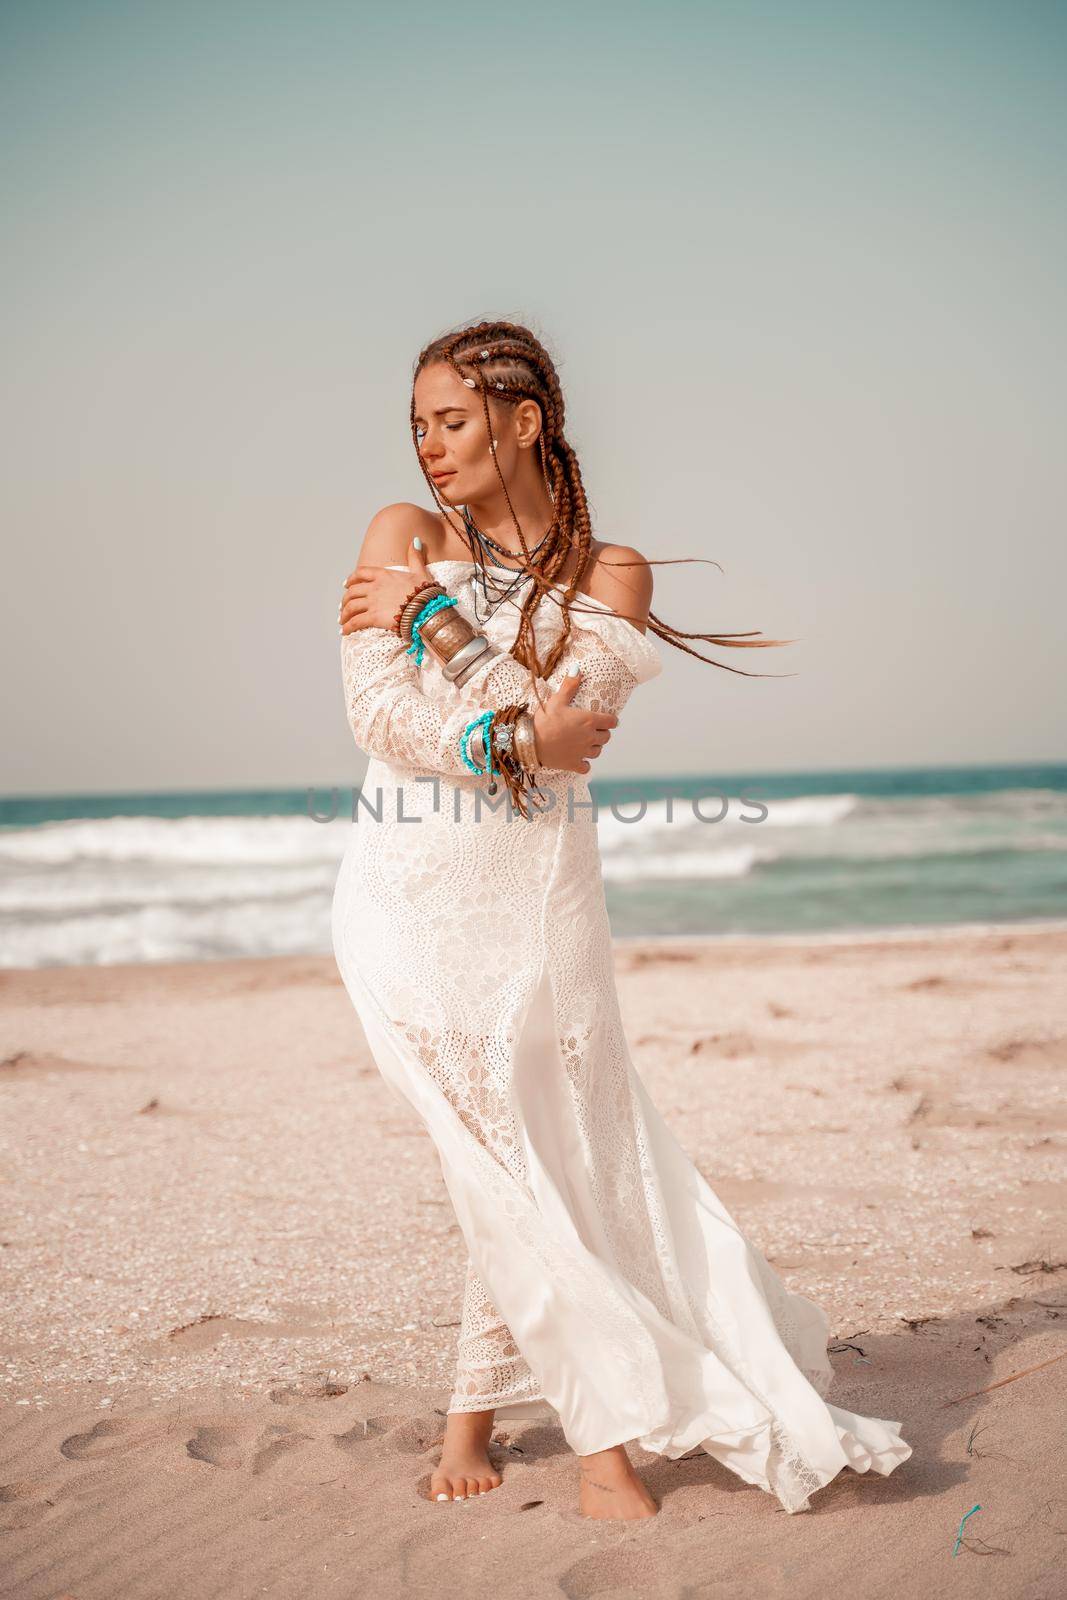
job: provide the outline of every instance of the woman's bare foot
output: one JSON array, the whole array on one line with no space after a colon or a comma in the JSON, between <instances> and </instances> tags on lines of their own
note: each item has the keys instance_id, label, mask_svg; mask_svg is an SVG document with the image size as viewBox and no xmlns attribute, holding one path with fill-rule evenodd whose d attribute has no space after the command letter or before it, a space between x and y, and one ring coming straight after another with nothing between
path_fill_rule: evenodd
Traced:
<instances>
[{"instance_id":1,"label":"woman's bare foot","mask_svg":"<svg viewBox=\"0 0 1067 1600\"><path fill-rule=\"evenodd\" d=\"M631 1464L624 1445L578 1458L581 1476L579 1502L579 1511L586 1517L606 1519L634 1519L651 1517L658 1512L658 1506Z\"/></svg>"},{"instance_id":2,"label":"woman's bare foot","mask_svg":"<svg viewBox=\"0 0 1067 1600\"><path fill-rule=\"evenodd\" d=\"M430 1477L430 1499L436 1501L461 1500L487 1492L501 1484L502 1476L489 1460L488 1449L495 1412L449 1413L446 1420L445 1439L440 1463Z\"/></svg>"}]
</instances>

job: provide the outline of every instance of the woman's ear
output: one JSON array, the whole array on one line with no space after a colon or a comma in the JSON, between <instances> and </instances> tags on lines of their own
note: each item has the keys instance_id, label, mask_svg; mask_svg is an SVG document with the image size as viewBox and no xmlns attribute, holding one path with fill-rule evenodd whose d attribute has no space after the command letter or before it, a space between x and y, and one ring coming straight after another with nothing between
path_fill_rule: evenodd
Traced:
<instances>
[{"instance_id":1,"label":"woman's ear","mask_svg":"<svg viewBox=\"0 0 1067 1600\"><path fill-rule=\"evenodd\" d=\"M516 408L516 436L518 445L524 449L535 445L542 429L542 415L538 402L525 397Z\"/></svg>"}]
</instances>

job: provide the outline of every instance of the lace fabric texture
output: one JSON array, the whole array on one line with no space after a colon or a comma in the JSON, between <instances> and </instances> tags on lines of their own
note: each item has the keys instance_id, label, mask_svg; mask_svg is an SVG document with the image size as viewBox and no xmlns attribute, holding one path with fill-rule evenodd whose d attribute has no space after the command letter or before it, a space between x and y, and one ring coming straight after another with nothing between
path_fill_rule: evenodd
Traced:
<instances>
[{"instance_id":1,"label":"lace fabric texture","mask_svg":"<svg viewBox=\"0 0 1067 1600\"><path fill-rule=\"evenodd\" d=\"M517 1346L506 1324L492 1303L472 1264L468 1263L465 1281L453 1392L449 1405L449 1412L472 1412L508 1408L513 1416L519 1414L517 1408L543 1400L537 1381Z\"/></svg>"},{"instance_id":2,"label":"lace fabric texture","mask_svg":"<svg viewBox=\"0 0 1067 1600\"><path fill-rule=\"evenodd\" d=\"M425 1120L470 1252L450 1409L523 1415L552 1407L579 1455L632 1439L673 1458L698 1445L794 1511L844 1466L886 1473L912 1453L892 1422L855 1416L823 1402L832 1377L822 1311L787 1287L741 1231L670 1133L634 1068L621 1023L595 824L586 776L542 768L537 779L551 804L525 819L512 812L505 790L492 800L459 756L459 732L479 711L520 699L531 706L579 665L584 675L574 703L619 713L635 688L663 670L654 640L583 594L563 658L550 677L532 684L528 669L505 652L456 690L428 651L420 669L391 630L361 629L341 642L346 711L355 740L371 757L334 897L333 935L336 960L385 1079ZM431 562L432 574L475 622L474 564ZM514 643L519 607L506 600L480 628L504 652ZM534 618L541 659L562 626L560 607L543 598Z\"/></svg>"}]
</instances>

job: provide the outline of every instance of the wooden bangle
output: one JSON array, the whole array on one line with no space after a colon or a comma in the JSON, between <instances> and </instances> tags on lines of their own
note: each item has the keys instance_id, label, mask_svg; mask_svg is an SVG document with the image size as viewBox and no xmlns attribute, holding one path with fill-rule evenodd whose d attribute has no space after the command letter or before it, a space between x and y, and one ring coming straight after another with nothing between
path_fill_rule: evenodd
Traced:
<instances>
[{"instance_id":1,"label":"wooden bangle","mask_svg":"<svg viewBox=\"0 0 1067 1600\"><path fill-rule=\"evenodd\" d=\"M394 619L394 629L406 643L410 644L412 640L411 625L421 608L438 595L446 592L441 586L432 580L426 580L416 587L402 604Z\"/></svg>"}]
</instances>

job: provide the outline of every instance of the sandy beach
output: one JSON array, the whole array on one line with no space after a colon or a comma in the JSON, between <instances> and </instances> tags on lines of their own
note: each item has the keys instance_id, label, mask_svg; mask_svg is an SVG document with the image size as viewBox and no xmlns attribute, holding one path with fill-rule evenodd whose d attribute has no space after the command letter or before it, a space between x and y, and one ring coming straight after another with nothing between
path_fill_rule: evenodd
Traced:
<instances>
[{"instance_id":1,"label":"sandy beach","mask_svg":"<svg viewBox=\"0 0 1067 1600\"><path fill-rule=\"evenodd\" d=\"M715 1600L899 1597L923 1593L1047 1600L1067 1595L1067 1496L1063 1452L1067 1359L1067 931L1059 926L937 931L904 939L616 941L618 986L635 1064L700 1170L790 1285L826 1306L834 1332L835 1404L899 1422L915 1454L887 1480L844 1472L795 1517L700 1453L675 1463L631 1451L662 1509L646 1523L590 1523L576 1514L577 1467L552 1419L500 1427L496 1446L505 1481L485 1499L439 1506L423 1496L444 1426L466 1254L427 1135L379 1077L331 957L0 972L3 1333L0 1595L24 1597L481 1596Z\"/></svg>"}]
</instances>

